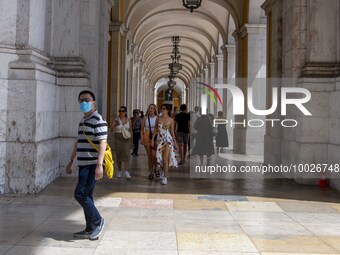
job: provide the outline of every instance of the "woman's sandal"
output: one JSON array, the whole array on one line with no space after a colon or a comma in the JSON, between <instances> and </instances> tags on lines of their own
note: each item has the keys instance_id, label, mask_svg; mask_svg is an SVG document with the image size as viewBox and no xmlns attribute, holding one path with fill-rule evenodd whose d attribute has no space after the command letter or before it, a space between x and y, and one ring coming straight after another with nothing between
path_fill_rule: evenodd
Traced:
<instances>
[{"instance_id":1,"label":"woman's sandal","mask_svg":"<svg viewBox=\"0 0 340 255\"><path fill-rule=\"evenodd\" d=\"M148 178L149 180L153 180L154 179L154 175L152 173L150 174L149 174Z\"/></svg>"}]
</instances>

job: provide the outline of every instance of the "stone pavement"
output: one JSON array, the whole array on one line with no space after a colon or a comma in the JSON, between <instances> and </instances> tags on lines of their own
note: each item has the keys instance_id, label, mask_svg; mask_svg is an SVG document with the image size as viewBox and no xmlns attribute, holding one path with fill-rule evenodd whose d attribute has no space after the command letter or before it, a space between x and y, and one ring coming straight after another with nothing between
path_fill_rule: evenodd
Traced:
<instances>
[{"instance_id":1,"label":"stone pavement","mask_svg":"<svg viewBox=\"0 0 340 255\"><path fill-rule=\"evenodd\" d=\"M120 179L98 181L95 192L95 202L106 221L106 225L102 236L97 241L81 240L72 237L72 233L84 229L83 212L73 197L73 192L76 182L76 178L60 178L36 195L1 195L0 200L0 254L13 255L60 255L89 254L102 255L106 254L129 255L211 255L236 254L340 254L340 192L328 188L322 189L318 187L301 185L285 179L265 180L257 180L189 179L187 164L171 172L168 186L163 186L158 182L146 180L148 174L145 169L146 155L131 158L131 168L132 180Z\"/></svg>"}]
</instances>

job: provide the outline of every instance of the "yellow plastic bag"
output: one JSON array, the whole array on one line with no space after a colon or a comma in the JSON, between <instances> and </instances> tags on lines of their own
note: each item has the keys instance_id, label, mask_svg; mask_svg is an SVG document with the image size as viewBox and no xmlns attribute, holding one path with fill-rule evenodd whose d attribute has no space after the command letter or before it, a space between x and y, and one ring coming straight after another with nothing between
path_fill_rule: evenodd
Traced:
<instances>
[{"instance_id":1,"label":"yellow plastic bag","mask_svg":"<svg viewBox=\"0 0 340 255\"><path fill-rule=\"evenodd\" d=\"M103 164L106 175L111 180L114 174L114 161L113 161L111 149L108 143L106 143L106 149L104 153L104 160ZM84 130L84 122L83 124L83 133L85 136L87 140L91 145L94 148L99 152L99 148L91 141L85 133Z\"/></svg>"},{"instance_id":2,"label":"yellow plastic bag","mask_svg":"<svg viewBox=\"0 0 340 255\"><path fill-rule=\"evenodd\" d=\"M106 150L104 156L104 168L106 175L109 179L113 179L112 178L114 174L114 162L112 156L111 148L110 148L109 144L106 144Z\"/></svg>"}]
</instances>

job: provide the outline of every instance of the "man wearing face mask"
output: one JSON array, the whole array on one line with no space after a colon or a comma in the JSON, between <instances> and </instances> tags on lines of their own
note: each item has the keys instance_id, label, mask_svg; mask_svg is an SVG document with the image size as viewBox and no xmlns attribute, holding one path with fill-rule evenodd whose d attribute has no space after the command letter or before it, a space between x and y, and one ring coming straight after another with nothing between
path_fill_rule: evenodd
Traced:
<instances>
[{"instance_id":1,"label":"man wearing face mask","mask_svg":"<svg viewBox=\"0 0 340 255\"><path fill-rule=\"evenodd\" d=\"M108 131L107 123L96 110L95 105L95 95L90 91L85 90L80 92L78 98L80 110L85 114L79 124L78 131L78 139L74 146L69 162L66 168L66 173L71 174L73 169L73 163L76 158L79 167L78 182L74 194L75 198L83 208L86 222L86 228L79 232L73 234L74 237L79 238L88 238L91 240L97 240L102 232L105 222L95 206L92 195L93 193L96 181L103 177L103 165L104 153L106 149L106 143ZM99 149L99 153L88 141L89 138Z\"/></svg>"}]
</instances>

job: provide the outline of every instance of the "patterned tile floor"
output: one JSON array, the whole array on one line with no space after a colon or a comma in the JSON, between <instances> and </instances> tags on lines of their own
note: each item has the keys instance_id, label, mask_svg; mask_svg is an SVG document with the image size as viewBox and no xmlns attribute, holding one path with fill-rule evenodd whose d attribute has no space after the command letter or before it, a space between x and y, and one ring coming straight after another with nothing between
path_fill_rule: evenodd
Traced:
<instances>
[{"instance_id":1,"label":"patterned tile floor","mask_svg":"<svg viewBox=\"0 0 340 255\"><path fill-rule=\"evenodd\" d=\"M131 168L132 180L120 179L98 181L95 192L95 201L106 222L103 234L98 241L81 240L72 238L72 233L83 229L84 223L82 210L72 196L76 182L76 178L60 178L36 195L1 195L0 200L0 254L12 255L89 254L102 255L106 254L129 255L189 255L258 254L273 255L286 254L340 254L340 192L331 189L297 184L287 179L189 179L189 166L186 164L177 169L171 169L168 186L163 186L158 182L147 181L146 160L145 155L131 158ZM228 154L227 158L232 161L232 156Z\"/></svg>"}]
</instances>

